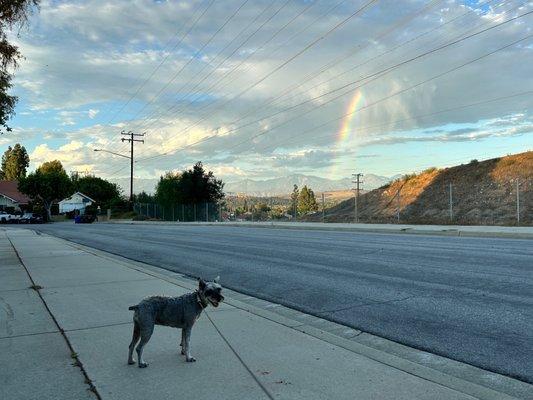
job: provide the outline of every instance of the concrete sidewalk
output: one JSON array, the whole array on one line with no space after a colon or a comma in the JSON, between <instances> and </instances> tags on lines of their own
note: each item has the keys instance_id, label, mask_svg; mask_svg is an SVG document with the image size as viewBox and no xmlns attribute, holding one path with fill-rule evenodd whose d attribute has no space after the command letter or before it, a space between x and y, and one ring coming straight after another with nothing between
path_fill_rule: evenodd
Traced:
<instances>
[{"instance_id":1,"label":"concrete sidewalk","mask_svg":"<svg viewBox=\"0 0 533 400\"><path fill-rule=\"evenodd\" d=\"M153 221L112 220L106 223L113 223L143 225L157 224L166 225L185 225L230 226L287 229L318 230L360 232L389 233L396 233L430 235L460 236L477 237L489 237L533 239L533 227L526 226L522 227L504 226L472 226L450 225L419 225L397 224L333 223L299 222L288 222L268 221L250 222L246 221L240 222L187 222Z\"/></svg>"},{"instance_id":2,"label":"concrete sidewalk","mask_svg":"<svg viewBox=\"0 0 533 400\"><path fill-rule=\"evenodd\" d=\"M193 355L199 360L194 364L185 363L178 350L179 331L158 326L145 351L145 358L151 365L143 370L125 363L132 329L130 306L143 297L155 294L180 295L194 288L194 282L184 277L27 230L6 228L0 230L0 349L4 368L0 369L0 399L173 399L178 398L217 399L407 399L493 399L532 398L533 386L489 373L485 375L506 382L524 396L513 397L507 394L347 339L306 324L304 315L294 319L247 304L244 297L228 290L226 303L217 309L209 308L193 328L192 343Z\"/></svg>"}]
</instances>

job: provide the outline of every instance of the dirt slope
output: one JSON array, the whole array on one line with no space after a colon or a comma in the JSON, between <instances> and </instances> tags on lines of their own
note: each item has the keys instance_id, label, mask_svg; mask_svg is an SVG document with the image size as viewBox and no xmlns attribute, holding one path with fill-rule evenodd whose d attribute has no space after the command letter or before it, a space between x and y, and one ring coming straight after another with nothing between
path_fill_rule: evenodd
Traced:
<instances>
[{"instance_id":1,"label":"dirt slope","mask_svg":"<svg viewBox=\"0 0 533 400\"><path fill-rule=\"evenodd\" d=\"M479 162L475 160L467 164L441 169L429 169L419 174L407 175L394 181L390 184L363 194L359 198L359 212L360 222L398 222L398 211L400 223L441 224L482 224L517 225L517 199L516 182L519 181L520 207L520 225L533 225L533 151L527 152ZM353 198L326 210L326 222L352 222L354 218L354 202ZM450 215L450 183L452 187L452 208L453 216ZM305 219L320 221L321 213Z\"/></svg>"}]
</instances>

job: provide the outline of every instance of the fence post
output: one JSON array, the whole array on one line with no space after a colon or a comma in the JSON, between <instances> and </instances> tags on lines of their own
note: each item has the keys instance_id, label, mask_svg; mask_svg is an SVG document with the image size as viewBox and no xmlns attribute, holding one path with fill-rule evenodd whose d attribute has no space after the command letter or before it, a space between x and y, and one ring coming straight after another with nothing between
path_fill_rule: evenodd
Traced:
<instances>
[{"instance_id":1,"label":"fence post","mask_svg":"<svg viewBox=\"0 0 533 400\"><path fill-rule=\"evenodd\" d=\"M196 203L194 203L194 222L197 222L197 218L196 207Z\"/></svg>"},{"instance_id":2,"label":"fence post","mask_svg":"<svg viewBox=\"0 0 533 400\"><path fill-rule=\"evenodd\" d=\"M175 205L172 205L172 220L174 223L175 219Z\"/></svg>"},{"instance_id":3,"label":"fence post","mask_svg":"<svg viewBox=\"0 0 533 400\"><path fill-rule=\"evenodd\" d=\"M516 205L517 221L517 225L520 225L520 195L519 186L520 184L518 178L516 180Z\"/></svg>"},{"instance_id":4,"label":"fence post","mask_svg":"<svg viewBox=\"0 0 533 400\"><path fill-rule=\"evenodd\" d=\"M453 199L452 184L450 181L449 186L449 209L450 221L453 221Z\"/></svg>"},{"instance_id":5,"label":"fence post","mask_svg":"<svg viewBox=\"0 0 533 400\"><path fill-rule=\"evenodd\" d=\"M222 222L222 203L220 203L219 206L219 218L218 216L219 222Z\"/></svg>"},{"instance_id":6,"label":"fence post","mask_svg":"<svg viewBox=\"0 0 533 400\"><path fill-rule=\"evenodd\" d=\"M209 220L209 217L208 204L209 203L205 202L205 208L206 222L210 221Z\"/></svg>"}]
</instances>

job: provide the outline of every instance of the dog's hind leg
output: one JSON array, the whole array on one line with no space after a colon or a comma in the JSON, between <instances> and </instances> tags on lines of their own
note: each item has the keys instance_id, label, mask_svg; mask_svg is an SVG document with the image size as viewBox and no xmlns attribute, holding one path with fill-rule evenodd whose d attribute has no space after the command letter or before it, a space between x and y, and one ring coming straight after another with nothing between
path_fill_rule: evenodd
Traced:
<instances>
[{"instance_id":1,"label":"dog's hind leg","mask_svg":"<svg viewBox=\"0 0 533 400\"><path fill-rule=\"evenodd\" d=\"M185 334L184 337L184 344L185 344L184 348L187 362L195 362L196 360L195 358L191 356L190 349L190 341L191 331L192 327L187 327L182 329Z\"/></svg>"},{"instance_id":2,"label":"dog's hind leg","mask_svg":"<svg viewBox=\"0 0 533 400\"><path fill-rule=\"evenodd\" d=\"M148 366L148 365L144 360L142 356L144 347L148 341L149 341L154 329L154 325L150 323L150 325L141 329L140 330L140 336L141 338L139 343L136 348L136 350L138 357L138 364L139 368L144 368Z\"/></svg>"},{"instance_id":3,"label":"dog's hind leg","mask_svg":"<svg viewBox=\"0 0 533 400\"><path fill-rule=\"evenodd\" d=\"M133 363L134 365L135 361L133 358L133 354L134 348L138 341L139 341L140 335L140 328L137 322L135 321L134 320L133 335L131 342L129 346L128 360L128 364L132 365Z\"/></svg>"},{"instance_id":4,"label":"dog's hind leg","mask_svg":"<svg viewBox=\"0 0 533 400\"><path fill-rule=\"evenodd\" d=\"M181 350L181 354L183 355L187 354L185 352L185 329L184 327L181 331L181 344L180 342Z\"/></svg>"}]
</instances>

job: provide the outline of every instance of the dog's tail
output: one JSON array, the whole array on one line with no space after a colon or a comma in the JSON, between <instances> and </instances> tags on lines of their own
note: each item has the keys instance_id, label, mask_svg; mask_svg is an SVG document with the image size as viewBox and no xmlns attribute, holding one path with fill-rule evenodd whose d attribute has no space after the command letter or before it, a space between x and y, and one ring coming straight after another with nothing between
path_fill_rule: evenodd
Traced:
<instances>
[{"instance_id":1,"label":"dog's tail","mask_svg":"<svg viewBox=\"0 0 533 400\"><path fill-rule=\"evenodd\" d=\"M138 309L138 305L134 305L132 306L131 306L127 309L132 310L136 310Z\"/></svg>"}]
</instances>

